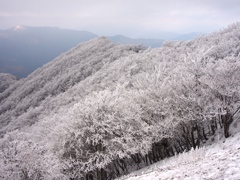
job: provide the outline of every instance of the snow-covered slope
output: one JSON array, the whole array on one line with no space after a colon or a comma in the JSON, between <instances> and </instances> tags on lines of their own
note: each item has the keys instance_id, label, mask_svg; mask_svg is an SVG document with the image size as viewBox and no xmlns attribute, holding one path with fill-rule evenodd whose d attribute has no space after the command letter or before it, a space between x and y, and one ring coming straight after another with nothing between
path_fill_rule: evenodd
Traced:
<instances>
[{"instance_id":1,"label":"snow-covered slope","mask_svg":"<svg viewBox=\"0 0 240 180\"><path fill-rule=\"evenodd\" d=\"M14 76L10 74L6 73L0 73L0 93L1 93L6 90L9 86L13 84L17 81L17 77Z\"/></svg>"},{"instance_id":2,"label":"snow-covered slope","mask_svg":"<svg viewBox=\"0 0 240 180\"><path fill-rule=\"evenodd\" d=\"M240 111L240 63L239 59L240 47L240 23L236 23L221 31L192 41L182 42L165 42L161 48L151 49L145 49L140 46L118 45L112 43L105 38L98 38L79 45L40 68L26 78L18 81L0 94L0 132L2 136L0 140L0 178L5 179L96 179L100 180L113 179L149 165L178 153L202 146L214 135L221 131L225 137L230 137L229 128L239 119Z\"/></svg>"},{"instance_id":3,"label":"snow-covered slope","mask_svg":"<svg viewBox=\"0 0 240 180\"><path fill-rule=\"evenodd\" d=\"M103 72L106 66L117 60L120 60L124 57L135 53L134 46L122 45L115 45L105 38L98 38L88 42L83 43L58 57L41 68L38 69L26 78L20 80L0 95L0 125L1 123L0 133L33 124L37 121L39 115L43 113L47 114L54 111L63 105L64 106L76 102L83 96L97 89L105 88L106 85L102 85L100 81L105 82L103 77L98 80L99 76L92 76L98 73L98 71L102 71L101 76L111 76ZM114 76L108 83L109 85L114 86L113 80L119 81ZM94 77L94 80L90 80Z\"/></svg>"},{"instance_id":4,"label":"snow-covered slope","mask_svg":"<svg viewBox=\"0 0 240 180\"><path fill-rule=\"evenodd\" d=\"M231 130L232 134L231 138L225 139L221 133L210 139L215 142L211 145L202 147L198 149L189 151L164 160L150 166L134 172L127 176L118 179L125 180L171 180L175 179L188 180L200 180L204 179L225 180L235 180L240 179L240 123L235 122Z\"/></svg>"}]
</instances>

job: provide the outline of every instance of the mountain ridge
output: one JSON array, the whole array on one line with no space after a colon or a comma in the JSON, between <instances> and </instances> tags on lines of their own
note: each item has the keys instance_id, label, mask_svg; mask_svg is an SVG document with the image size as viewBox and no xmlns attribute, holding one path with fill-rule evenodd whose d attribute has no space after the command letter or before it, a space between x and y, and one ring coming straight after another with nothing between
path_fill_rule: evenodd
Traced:
<instances>
[{"instance_id":1,"label":"mountain ridge","mask_svg":"<svg viewBox=\"0 0 240 180\"><path fill-rule=\"evenodd\" d=\"M113 179L176 154L200 147L220 131L226 139L232 135L230 129L240 117L239 87L240 75L239 53L240 49L239 35L240 23L236 23L229 27L218 32L190 41L168 41L158 48L147 48L140 46L115 44L103 36L78 45L36 70L27 77L16 82L0 94L0 148L0 178L20 179L27 174L27 178L58 179Z\"/></svg>"},{"instance_id":2,"label":"mountain ridge","mask_svg":"<svg viewBox=\"0 0 240 180\"><path fill-rule=\"evenodd\" d=\"M146 47L150 47L155 48L153 47L158 47L162 46L162 45L164 41L163 39L144 38L137 38L135 39L131 38L121 35L116 35L114 36L107 36L107 38L113 42L117 43L128 44L141 45Z\"/></svg>"},{"instance_id":3,"label":"mountain ridge","mask_svg":"<svg viewBox=\"0 0 240 180\"><path fill-rule=\"evenodd\" d=\"M124 57L124 51L134 53L134 46L129 46L115 45L103 37L101 37L90 41L73 48L42 67L36 70L31 74L27 78L21 79L8 89L0 95L0 101L1 105L4 101L4 99L11 98L16 98L21 101L24 101L21 103L15 104L15 100L7 100L11 103L6 106L3 106L0 111L2 116L7 110L9 114L9 112L14 109L18 111L15 115L16 120L20 113L24 113L28 108L33 107L39 106L39 103L49 96L57 97L59 94L63 93L68 90L68 87L71 87L91 75L92 71L94 73L98 71L104 64L104 61L106 61L105 63L110 63L120 57ZM102 55L98 56L97 60L91 61L91 57L96 55L100 51L108 51L101 60ZM36 94L37 99L33 100L28 100L26 97L32 94ZM1 119L1 123L5 122L6 123L10 121L9 116ZM115 54L110 54L112 48L114 50L115 47L120 52L115 52ZM80 62L75 60L75 56L78 56L79 59L83 58L81 65ZM67 63L65 63L65 56L68 57L70 56L70 61ZM75 52L79 52L79 48L81 51L81 47L84 48L80 54L75 54ZM20 94L15 94L15 89L19 89ZM74 67L72 66L77 66L73 69L69 69L69 67ZM42 93L39 89L43 89ZM89 48L85 49L85 46ZM93 45L96 44L96 47ZM95 49L99 48L99 50ZM114 59L108 58L110 57ZM45 105L46 107L49 105Z\"/></svg>"},{"instance_id":4,"label":"mountain ridge","mask_svg":"<svg viewBox=\"0 0 240 180\"><path fill-rule=\"evenodd\" d=\"M35 27L18 25L6 30L0 30L0 72L5 73L9 73L20 78L26 77L28 75L36 69L42 66L46 63L80 43L98 37L98 35L92 33L87 31L72 30L66 29L62 29L55 27ZM191 33L190 39L188 35L182 36L177 37L174 39L174 37L162 39L144 38L131 38L121 35L111 36L107 36L112 42L119 43L127 44L140 45L148 47L158 47L162 46L163 42L168 39L179 40L187 40L192 39L197 36Z\"/></svg>"}]
</instances>

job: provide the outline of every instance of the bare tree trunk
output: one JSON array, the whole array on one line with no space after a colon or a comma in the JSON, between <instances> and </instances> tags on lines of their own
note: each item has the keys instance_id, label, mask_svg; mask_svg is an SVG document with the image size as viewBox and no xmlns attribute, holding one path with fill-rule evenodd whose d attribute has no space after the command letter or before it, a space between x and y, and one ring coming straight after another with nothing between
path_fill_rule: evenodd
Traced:
<instances>
[{"instance_id":1,"label":"bare tree trunk","mask_svg":"<svg viewBox=\"0 0 240 180\"><path fill-rule=\"evenodd\" d=\"M221 116L222 122L224 128L224 132L225 138L228 138L230 135L229 131L229 127L231 123L233 120L232 114L227 110L227 114Z\"/></svg>"}]
</instances>

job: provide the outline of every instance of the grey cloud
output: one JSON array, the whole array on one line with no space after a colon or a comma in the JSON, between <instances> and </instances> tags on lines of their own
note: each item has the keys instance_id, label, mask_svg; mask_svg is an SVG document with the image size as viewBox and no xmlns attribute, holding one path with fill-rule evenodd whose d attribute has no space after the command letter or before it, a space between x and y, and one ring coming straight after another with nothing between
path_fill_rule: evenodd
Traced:
<instances>
[{"instance_id":1,"label":"grey cloud","mask_svg":"<svg viewBox=\"0 0 240 180\"><path fill-rule=\"evenodd\" d=\"M163 31L212 31L236 21L240 21L238 14L240 11L240 1L236 0L158 0L72 0L20 0L0 0L0 29L5 29L18 24L33 26L57 26L61 28L80 29L95 31L95 33L106 34L117 32L121 33L120 30L124 31L125 34L135 34L130 31L139 29L138 34L142 31L150 32Z\"/></svg>"}]
</instances>

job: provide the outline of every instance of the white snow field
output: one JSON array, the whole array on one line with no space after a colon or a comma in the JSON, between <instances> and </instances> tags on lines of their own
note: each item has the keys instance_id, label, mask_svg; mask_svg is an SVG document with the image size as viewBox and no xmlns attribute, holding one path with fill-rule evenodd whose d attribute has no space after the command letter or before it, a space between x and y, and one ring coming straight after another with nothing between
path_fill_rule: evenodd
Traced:
<instances>
[{"instance_id":1,"label":"white snow field","mask_svg":"<svg viewBox=\"0 0 240 180\"><path fill-rule=\"evenodd\" d=\"M226 139L221 136L223 135L218 135L209 141L216 141L211 145L194 150L176 156L159 162L150 166L130 174L121 178L123 180L160 180L240 180L240 138L239 123L235 122L232 128L232 136Z\"/></svg>"}]
</instances>

